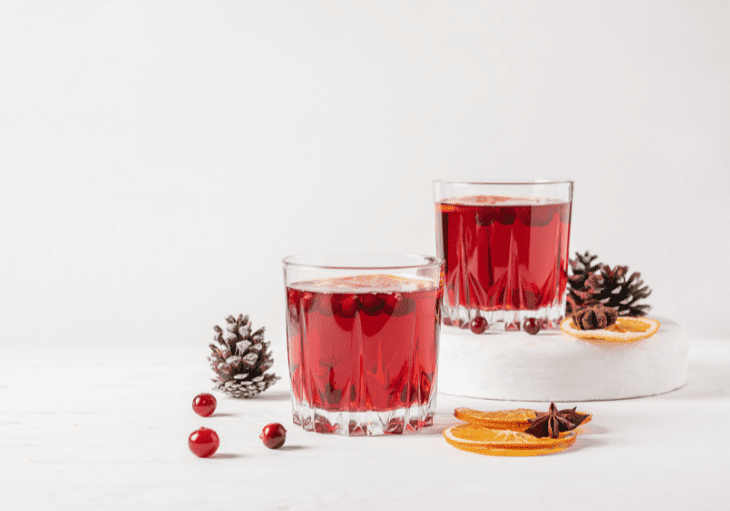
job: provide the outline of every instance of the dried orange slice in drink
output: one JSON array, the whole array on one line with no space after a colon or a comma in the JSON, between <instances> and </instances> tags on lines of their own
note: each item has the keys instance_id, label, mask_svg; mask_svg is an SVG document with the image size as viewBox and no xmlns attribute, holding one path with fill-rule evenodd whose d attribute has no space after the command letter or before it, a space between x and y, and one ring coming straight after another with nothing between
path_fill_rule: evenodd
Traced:
<instances>
[{"instance_id":1,"label":"dried orange slice in drink","mask_svg":"<svg viewBox=\"0 0 730 511\"><path fill-rule=\"evenodd\" d=\"M567 318L563 320L560 326L562 331L572 336L584 339L595 340L602 340L620 342L632 342L647 338L656 333L660 325L658 321L653 319L638 317L619 317L615 324L603 329L591 330L582 330L577 327L571 318Z\"/></svg>"},{"instance_id":2,"label":"dried orange slice in drink","mask_svg":"<svg viewBox=\"0 0 730 511\"><path fill-rule=\"evenodd\" d=\"M531 456L558 452L566 449L575 442L577 435L575 431L562 432L559 437L554 439L549 437L538 438L526 433L517 431L490 429L466 423L446 429L443 434L447 442L457 448L468 451L483 454L499 456Z\"/></svg>"},{"instance_id":3,"label":"dried orange slice in drink","mask_svg":"<svg viewBox=\"0 0 730 511\"><path fill-rule=\"evenodd\" d=\"M427 289L437 286L432 280L423 278L412 278L383 274L365 274L351 276L327 278L296 282L290 286L305 291L319 291L340 293L349 292L357 293L362 292L385 292L390 291L399 292Z\"/></svg>"},{"instance_id":4,"label":"dried orange slice in drink","mask_svg":"<svg viewBox=\"0 0 730 511\"><path fill-rule=\"evenodd\" d=\"M545 414L532 409L522 409L524 408L495 411L480 411L467 408L456 408L453 415L458 419L465 421L473 425L487 428L500 430L523 431L527 429L530 425L529 420ZM591 421L593 415L589 415L581 424L585 424Z\"/></svg>"}]
</instances>

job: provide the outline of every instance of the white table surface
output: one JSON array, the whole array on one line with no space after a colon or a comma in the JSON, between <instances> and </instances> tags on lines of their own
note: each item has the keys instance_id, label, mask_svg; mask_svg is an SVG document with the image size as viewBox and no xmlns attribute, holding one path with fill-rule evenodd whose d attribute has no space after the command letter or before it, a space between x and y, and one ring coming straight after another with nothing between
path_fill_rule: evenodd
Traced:
<instances>
[{"instance_id":1,"label":"white table surface","mask_svg":"<svg viewBox=\"0 0 730 511\"><path fill-rule=\"evenodd\" d=\"M343 437L305 432L292 424L287 384L284 379L258 399L240 401L218 394L218 410L206 419L194 414L190 404L195 394L210 390L206 345L173 349L169 346L83 347L55 350L41 337L35 350L8 346L0 347L0 509L229 509L233 510L384 509L515 509L527 506L542 510L578 507L582 509L730 509L728 487L730 483L730 339L690 339L690 380L683 388L668 394L647 398L580 404L579 408L595 415L573 447L563 453L529 458L501 458L463 452L448 445L441 435L444 428L460 422L452 417L454 407L465 406L487 410L521 407L546 408L545 404L475 400L439 394L435 425L418 434L381 437ZM222 440L218 453L211 459L198 459L188 451L187 436L202 425L215 429ZM281 422L289 431L285 447L276 451L264 448L257 436L268 422ZM274 369L285 377L286 363L278 359Z\"/></svg>"}]
</instances>

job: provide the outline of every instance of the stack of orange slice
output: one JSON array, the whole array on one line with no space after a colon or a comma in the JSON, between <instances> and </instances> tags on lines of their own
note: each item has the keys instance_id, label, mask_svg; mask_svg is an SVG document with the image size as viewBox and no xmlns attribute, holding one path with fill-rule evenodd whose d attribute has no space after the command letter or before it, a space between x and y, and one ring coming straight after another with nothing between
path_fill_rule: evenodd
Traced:
<instances>
[{"instance_id":1,"label":"stack of orange slice","mask_svg":"<svg viewBox=\"0 0 730 511\"><path fill-rule=\"evenodd\" d=\"M577 437L576 430L561 433L559 437L554 439L549 437L539 438L524 432L530 425L529 419L533 419L543 414L534 410L528 409L518 409L484 412L467 408L457 408L454 413L455 417L468 423L451 427L445 430L443 434L447 442L455 447L467 451L496 456L532 456L558 452L566 449L574 443ZM582 423L590 422L592 416L589 415Z\"/></svg>"}]
</instances>

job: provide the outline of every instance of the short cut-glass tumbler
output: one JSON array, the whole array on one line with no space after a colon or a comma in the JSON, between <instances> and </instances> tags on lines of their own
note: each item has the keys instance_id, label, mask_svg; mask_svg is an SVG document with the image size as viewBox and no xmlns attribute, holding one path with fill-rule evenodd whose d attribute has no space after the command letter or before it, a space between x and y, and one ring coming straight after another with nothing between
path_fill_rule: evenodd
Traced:
<instances>
[{"instance_id":1,"label":"short cut-glass tumbler","mask_svg":"<svg viewBox=\"0 0 730 511\"><path fill-rule=\"evenodd\" d=\"M293 421L308 431L346 435L366 435L399 434L409 430L415 431L432 424L435 411L443 268L443 261L435 257L401 254L294 255L283 260L287 300L287 325L288 357L292 390Z\"/></svg>"}]
</instances>

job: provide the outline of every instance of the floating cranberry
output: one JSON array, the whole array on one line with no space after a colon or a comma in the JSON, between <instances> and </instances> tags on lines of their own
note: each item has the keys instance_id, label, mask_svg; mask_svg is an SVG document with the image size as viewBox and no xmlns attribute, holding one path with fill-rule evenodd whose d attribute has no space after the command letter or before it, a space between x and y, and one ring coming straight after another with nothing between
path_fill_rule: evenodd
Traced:
<instances>
[{"instance_id":1,"label":"floating cranberry","mask_svg":"<svg viewBox=\"0 0 730 511\"><path fill-rule=\"evenodd\" d=\"M500 224L505 225L510 225L514 223L516 216L516 212L514 207L501 207L497 215L497 220Z\"/></svg>"},{"instance_id":2,"label":"floating cranberry","mask_svg":"<svg viewBox=\"0 0 730 511\"><path fill-rule=\"evenodd\" d=\"M189 447L192 453L199 457L204 458L210 457L212 455L216 452L220 444L218 435L213 429L202 427L193 432L189 437Z\"/></svg>"},{"instance_id":3,"label":"floating cranberry","mask_svg":"<svg viewBox=\"0 0 730 511\"><path fill-rule=\"evenodd\" d=\"M492 224L496 219L499 208L489 207L482 207L475 213L475 217L476 225L481 226L488 226Z\"/></svg>"},{"instance_id":4,"label":"floating cranberry","mask_svg":"<svg viewBox=\"0 0 730 511\"><path fill-rule=\"evenodd\" d=\"M399 302L401 298L400 293L394 293L384 293L376 295L383 301L383 306L382 311L388 315L392 315Z\"/></svg>"},{"instance_id":5,"label":"floating cranberry","mask_svg":"<svg viewBox=\"0 0 730 511\"><path fill-rule=\"evenodd\" d=\"M362 309L367 315L374 316L380 313L383 308L385 304L383 300L376 294L368 293L369 294L364 294L359 297Z\"/></svg>"},{"instance_id":6,"label":"floating cranberry","mask_svg":"<svg viewBox=\"0 0 730 511\"><path fill-rule=\"evenodd\" d=\"M356 295L350 294L335 294L333 297L333 311L335 315L345 318L353 318L359 309L360 304Z\"/></svg>"},{"instance_id":7,"label":"floating cranberry","mask_svg":"<svg viewBox=\"0 0 730 511\"><path fill-rule=\"evenodd\" d=\"M478 335L484 333L488 327L488 322L484 317L480 316L476 316L470 323L469 327L473 333Z\"/></svg>"},{"instance_id":8,"label":"floating cranberry","mask_svg":"<svg viewBox=\"0 0 730 511\"><path fill-rule=\"evenodd\" d=\"M524 331L531 335L537 334L541 329L540 323L534 318L529 318L525 320L523 327Z\"/></svg>"},{"instance_id":9,"label":"floating cranberry","mask_svg":"<svg viewBox=\"0 0 730 511\"><path fill-rule=\"evenodd\" d=\"M207 393L203 393L196 396L193 401L192 406L193 410L199 415L203 417L208 417L215 411L217 404L216 398L211 394Z\"/></svg>"},{"instance_id":10,"label":"floating cranberry","mask_svg":"<svg viewBox=\"0 0 730 511\"><path fill-rule=\"evenodd\" d=\"M265 426L259 437L263 442L265 446L271 449L277 449L284 445L286 437L286 430L280 423L273 423Z\"/></svg>"}]
</instances>

